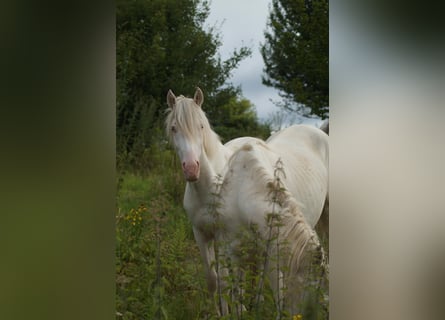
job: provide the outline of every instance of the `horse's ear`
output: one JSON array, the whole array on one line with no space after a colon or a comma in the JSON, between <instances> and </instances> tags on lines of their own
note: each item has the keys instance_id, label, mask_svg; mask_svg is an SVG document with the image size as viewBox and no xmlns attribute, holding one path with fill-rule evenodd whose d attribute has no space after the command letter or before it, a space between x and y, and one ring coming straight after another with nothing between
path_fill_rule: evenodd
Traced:
<instances>
[{"instance_id":1,"label":"horse's ear","mask_svg":"<svg viewBox=\"0 0 445 320\"><path fill-rule=\"evenodd\" d=\"M167 94L167 105L171 108L173 109L175 107L176 101L176 97L170 89Z\"/></svg>"},{"instance_id":2,"label":"horse's ear","mask_svg":"<svg viewBox=\"0 0 445 320\"><path fill-rule=\"evenodd\" d=\"M203 103L204 99L204 96L202 91L198 86L194 95L194 100L197 105L201 107Z\"/></svg>"}]
</instances>

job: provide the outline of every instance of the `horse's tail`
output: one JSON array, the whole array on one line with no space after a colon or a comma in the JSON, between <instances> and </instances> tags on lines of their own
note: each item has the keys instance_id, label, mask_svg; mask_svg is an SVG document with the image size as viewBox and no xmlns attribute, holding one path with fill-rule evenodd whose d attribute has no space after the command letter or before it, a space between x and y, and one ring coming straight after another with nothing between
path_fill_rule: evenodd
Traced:
<instances>
[{"instance_id":1,"label":"horse's tail","mask_svg":"<svg viewBox=\"0 0 445 320\"><path fill-rule=\"evenodd\" d=\"M278 236L281 249L281 261L283 262L285 293L284 299L286 307L289 311L294 313L300 311L299 304L304 302L308 285L324 286L324 280L328 273L325 253L315 232L307 222L300 209L298 202L286 191L285 200L281 203L280 224Z\"/></svg>"},{"instance_id":2,"label":"horse's tail","mask_svg":"<svg viewBox=\"0 0 445 320\"><path fill-rule=\"evenodd\" d=\"M326 120L321 124L320 129L321 130L327 134L329 135L329 119Z\"/></svg>"},{"instance_id":3,"label":"horse's tail","mask_svg":"<svg viewBox=\"0 0 445 320\"><path fill-rule=\"evenodd\" d=\"M290 196L289 196L283 207L279 236L284 242L286 247L289 251L289 257L287 262L287 266L289 271L289 275L292 276L296 274L300 271L300 267L304 267L309 263L321 263L324 261L323 252L319 239L316 233L307 222L301 211L297 202Z\"/></svg>"}]
</instances>

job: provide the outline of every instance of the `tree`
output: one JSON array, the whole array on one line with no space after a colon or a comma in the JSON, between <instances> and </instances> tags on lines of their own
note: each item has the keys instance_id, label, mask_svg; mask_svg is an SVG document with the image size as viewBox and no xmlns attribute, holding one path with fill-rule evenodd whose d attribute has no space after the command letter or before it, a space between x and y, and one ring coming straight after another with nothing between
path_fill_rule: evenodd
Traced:
<instances>
[{"instance_id":1,"label":"tree","mask_svg":"<svg viewBox=\"0 0 445 320\"><path fill-rule=\"evenodd\" d=\"M213 125L214 130L219 134L224 142L226 142L237 137L244 136L252 136L266 139L270 134L270 130L269 125L259 123L255 109L252 103L243 97L239 88L228 87L219 91L214 97L210 97L208 102L210 106L217 106L216 108L212 108L207 113Z\"/></svg>"},{"instance_id":2,"label":"tree","mask_svg":"<svg viewBox=\"0 0 445 320\"><path fill-rule=\"evenodd\" d=\"M262 81L266 85L279 89L284 100L283 107L306 115L310 114L319 116L323 118L328 117L329 101L329 50L328 27L328 0L273 0L265 33L265 42L261 47L261 52L265 65Z\"/></svg>"},{"instance_id":3,"label":"tree","mask_svg":"<svg viewBox=\"0 0 445 320\"><path fill-rule=\"evenodd\" d=\"M117 111L117 153L136 153L147 148L152 144L160 141L163 136L163 125L166 107L165 98L168 88L179 94L193 94L197 85L203 89L207 99L204 108L207 113L214 114L226 101L217 98L223 87L236 98L238 91L227 81L231 73L238 65L240 61L251 54L251 50L245 47L235 50L229 59L222 61L218 53L221 42L216 30L212 28L205 30L203 26L209 14L208 1L202 0L118 0L117 7ZM251 116L246 112L246 118Z\"/></svg>"}]
</instances>

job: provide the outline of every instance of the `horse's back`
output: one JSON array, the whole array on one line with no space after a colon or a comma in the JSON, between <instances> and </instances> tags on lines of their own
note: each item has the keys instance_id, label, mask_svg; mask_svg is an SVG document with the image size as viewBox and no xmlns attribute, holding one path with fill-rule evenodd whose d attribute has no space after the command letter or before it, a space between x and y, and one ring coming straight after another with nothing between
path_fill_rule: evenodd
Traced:
<instances>
[{"instance_id":1,"label":"horse's back","mask_svg":"<svg viewBox=\"0 0 445 320\"><path fill-rule=\"evenodd\" d=\"M229 161L226 179L226 189L227 193L226 204L233 207L226 213L235 212L242 213L233 219L255 219L252 212L269 210L266 195L270 192L267 188L267 183L275 179L274 174L279 158L282 163L284 174L282 181L284 186L301 205L301 209L309 224L314 227L319 219L327 193L328 183L328 146L327 135L318 128L302 125L298 125L283 130L275 134L265 142L259 139L251 138L244 138L236 139L229 143L235 150ZM265 219L261 214L255 218Z\"/></svg>"},{"instance_id":2,"label":"horse's back","mask_svg":"<svg viewBox=\"0 0 445 320\"><path fill-rule=\"evenodd\" d=\"M329 159L328 144L328 138L327 134L315 127L304 125L296 125L282 130L271 137L266 141L269 148L275 153L280 155L286 175L285 182L286 187L293 195L296 199L304 205L303 211L310 225L314 227L320 217L325 199L327 195L328 183L328 163Z\"/></svg>"},{"instance_id":3,"label":"horse's back","mask_svg":"<svg viewBox=\"0 0 445 320\"><path fill-rule=\"evenodd\" d=\"M293 150L303 150L300 152L313 152L319 155L322 160L327 163L328 161L328 135L321 130L312 126L306 125L294 125L278 132L271 136L266 142L273 150L279 153Z\"/></svg>"},{"instance_id":4,"label":"horse's back","mask_svg":"<svg viewBox=\"0 0 445 320\"><path fill-rule=\"evenodd\" d=\"M233 152L237 151L238 150L243 146L246 144L251 143L260 143L264 141L260 139L252 137L240 137L229 141L226 144L225 142L225 146L231 150Z\"/></svg>"}]
</instances>

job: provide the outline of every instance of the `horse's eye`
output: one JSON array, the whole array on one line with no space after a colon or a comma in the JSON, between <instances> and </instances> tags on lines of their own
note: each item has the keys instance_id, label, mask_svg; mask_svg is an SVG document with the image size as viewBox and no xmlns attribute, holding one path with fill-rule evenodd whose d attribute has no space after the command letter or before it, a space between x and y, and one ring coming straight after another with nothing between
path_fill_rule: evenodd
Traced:
<instances>
[{"instance_id":1,"label":"horse's eye","mask_svg":"<svg viewBox=\"0 0 445 320\"><path fill-rule=\"evenodd\" d=\"M201 129L204 129L204 127L201 123Z\"/></svg>"},{"instance_id":2,"label":"horse's eye","mask_svg":"<svg viewBox=\"0 0 445 320\"><path fill-rule=\"evenodd\" d=\"M171 130L173 133L176 133L176 128L177 127L173 126L172 125Z\"/></svg>"}]
</instances>

